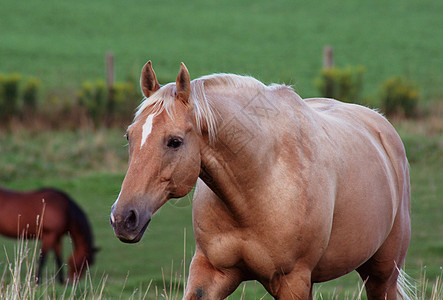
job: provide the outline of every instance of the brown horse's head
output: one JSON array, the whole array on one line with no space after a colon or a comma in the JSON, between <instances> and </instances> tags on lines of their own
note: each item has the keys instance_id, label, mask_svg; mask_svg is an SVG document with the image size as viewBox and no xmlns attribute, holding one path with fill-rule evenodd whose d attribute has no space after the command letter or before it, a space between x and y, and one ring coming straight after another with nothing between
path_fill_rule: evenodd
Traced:
<instances>
[{"instance_id":1,"label":"brown horse's head","mask_svg":"<svg viewBox=\"0 0 443 300\"><path fill-rule=\"evenodd\" d=\"M200 169L200 136L191 113L193 106L189 98L191 89L189 73L184 64L182 64L175 84L171 83L160 88L150 61L142 68L141 81L141 87L146 99L137 113L133 123L128 129L126 134L129 144L129 164L127 173L122 185L121 192L112 208L111 221L116 236L122 241L132 243L139 242L153 214L169 199L182 197L191 191L199 175Z\"/></svg>"}]
</instances>

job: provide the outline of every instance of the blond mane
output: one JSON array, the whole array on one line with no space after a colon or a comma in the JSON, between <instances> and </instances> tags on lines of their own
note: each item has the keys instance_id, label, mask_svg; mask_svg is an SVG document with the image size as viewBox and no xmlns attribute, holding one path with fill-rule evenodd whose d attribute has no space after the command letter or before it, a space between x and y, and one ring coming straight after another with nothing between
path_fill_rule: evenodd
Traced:
<instances>
[{"instance_id":1,"label":"blond mane","mask_svg":"<svg viewBox=\"0 0 443 300\"><path fill-rule=\"evenodd\" d=\"M201 134L206 129L211 143L215 140L217 132L217 124L218 114L211 102L211 100L208 96L207 92L216 92L218 88L221 92L228 88L237 90L242 88L259 89L274 89L287 86L283 85L273 85L267 86L253 77L247 76L243 76L232 74L219 73L201 77L191 81L191 90L190 99L193 110L193 114L197 128ZM158 115L165 110L172 118L174 109L175 97L176 90L175 83L168 83L148 98L145 98L138 108L134 118L135 121L148 107L152 107L151 113Z\"/></svg>"}]
</instances>

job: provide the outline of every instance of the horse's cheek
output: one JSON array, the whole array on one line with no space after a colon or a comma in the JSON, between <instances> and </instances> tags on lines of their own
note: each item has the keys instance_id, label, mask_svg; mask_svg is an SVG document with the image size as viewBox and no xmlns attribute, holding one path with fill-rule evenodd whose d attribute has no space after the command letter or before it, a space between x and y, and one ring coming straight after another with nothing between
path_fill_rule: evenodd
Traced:
<instances>
[{"instance_id":1,"label":"horse's cheek","mask_svg":"<svg viewBox=\"0 0 443 300\"><path fill-rule=\"evenodd\" d=\"M199 173L199 169L195 170L189 170L188 168L187 172L185 169L182 173L181 176L182 179L181 182L177 188L178 193L179 192L181 198L187 194L191 191L195 184L197 180Z\"/></svg>"}]
</instances>

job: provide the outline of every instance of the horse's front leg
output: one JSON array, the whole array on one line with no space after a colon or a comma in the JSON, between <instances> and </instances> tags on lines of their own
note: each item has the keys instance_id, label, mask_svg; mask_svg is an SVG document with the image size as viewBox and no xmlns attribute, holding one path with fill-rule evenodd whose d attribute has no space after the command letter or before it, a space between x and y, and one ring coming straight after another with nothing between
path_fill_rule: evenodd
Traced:
<instances>
[{"instance_id":1,"label":"horse's front leg","mask_svg":"<svg viewBox=\"0 0 443 300\"><path fill-rule=\"evenodd\" d=\"M56 243L55 248L55 258L57 266L57 277L59 281L60 284L64 284L63 266L62 255L62 246L60 238Z\"/></svg>"},{"instance_id":2,"label":"horse's front leg","mask_svg":"<svg viewBox=\"0 0 443 300\"><path fill-rule=\"evenodd\" d=\"M46 251L41 250L39 257L37 269L36 284L39 285L42 281L42 275L43 267L45 263L46 259Z\"/></svg>"},{"instance_id":3,"label":"horse's front leg","mask_svg":"<svg viewBox=\"0 0 443 300\"><path fill-rule=\"evenodd\" d=\"M230 269L219 269L215 268L203 254L198 249L192 260L190 267L190 271L185 293L184 299L188 300L195 299L209 299L213 300L220 299L224 299L232 293L238 286L242 280L241 272L237 269L234 268Z\"/></svg>"}]
</instances>

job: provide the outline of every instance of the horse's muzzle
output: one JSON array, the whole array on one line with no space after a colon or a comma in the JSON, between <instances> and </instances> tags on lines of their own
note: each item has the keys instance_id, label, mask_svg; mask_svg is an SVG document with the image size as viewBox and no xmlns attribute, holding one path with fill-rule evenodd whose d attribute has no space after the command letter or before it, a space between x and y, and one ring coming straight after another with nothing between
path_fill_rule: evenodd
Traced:
<instances>
[{"instance_id":1,"label":"horse's muzzle","mask_svg":"<svg viewBox=\"0 0 443 300\"><path fill-rule=\"evenodd\" d=\"M140 241L146 229L149 224L151 219L150 214L141 214L135 209L127 209L122 211L121 213L115 212L115 207L113 207L110 217L110 222L116 236L118 238L123 242L128 243L136 243Z\"/></svg>"}]
</instances>

